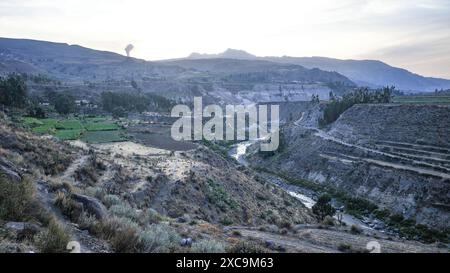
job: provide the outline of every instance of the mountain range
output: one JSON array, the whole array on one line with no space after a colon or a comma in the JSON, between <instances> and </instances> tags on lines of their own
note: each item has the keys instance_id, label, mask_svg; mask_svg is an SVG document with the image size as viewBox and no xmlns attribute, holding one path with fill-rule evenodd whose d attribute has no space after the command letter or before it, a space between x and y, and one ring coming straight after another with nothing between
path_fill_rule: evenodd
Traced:
<instances>
[{"instance_id":1,"label":"mountain range","mask_svg":"<svg viewBox=\"0 0 450 273\"><path fill-rule=\"evenodd\" d=\"M399 90L416 92L450 88L450 80L420 76L402 68L397 68L376 60L343 60L321 57L259 57L242 50L230 49L218 54L205 54L193 53L186 58L155 61L147 61L139 59L126 57L116 53L91 49L76 45L24 39L18 39L0 38L0 74L15 72L34 74L45 74L61 80L74 82L132 79L176 79L176 81L203 82L207 79L211 83L224 82L239 83L248 82L253 84L260 83L267 83L318 82L328 85L338 83L345 86L366 86L375 88L390 85L394 86Z\"/></svg>"},{"instance_id":2,"label":"mountain range","mask_svg":"<svg viewBox=\"0 0 450 273\"><path fill-rule=\"evenodd\" d=\"M345 60L322 57L292 57L288 56L276 57L259 57L242 50L228 49L220 54L205 54L193 53L186 58L189 59L217 59L219 58L247 60L263 60L280 63L300 65L308 69L317 68L326 71L335 71L345 76L360 86L377 87L392 85L401 90L408 91L433 91L436 89L446 89L450 88L450 80L430 77L425 77L411 72L405 69L394 67L378 60Z\"/></svg>"}]
</instances>

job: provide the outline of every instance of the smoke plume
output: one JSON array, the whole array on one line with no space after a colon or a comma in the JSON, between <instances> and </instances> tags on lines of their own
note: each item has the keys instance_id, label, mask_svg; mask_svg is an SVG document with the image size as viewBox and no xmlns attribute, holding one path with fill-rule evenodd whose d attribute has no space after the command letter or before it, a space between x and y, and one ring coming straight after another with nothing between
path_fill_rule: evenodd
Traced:
<instances>
[{"instance_id":1,"label":"smoke plume","mask_svg":"<svg viewBox=\"0 0 450 273\"><path fill-rule=\"evenodd\" d=\"M131 44L128 44L125 49L125 51L127 55L127 57L130 57L130 53L134 48L135 47Z\"/></svg>"}]
</instances>

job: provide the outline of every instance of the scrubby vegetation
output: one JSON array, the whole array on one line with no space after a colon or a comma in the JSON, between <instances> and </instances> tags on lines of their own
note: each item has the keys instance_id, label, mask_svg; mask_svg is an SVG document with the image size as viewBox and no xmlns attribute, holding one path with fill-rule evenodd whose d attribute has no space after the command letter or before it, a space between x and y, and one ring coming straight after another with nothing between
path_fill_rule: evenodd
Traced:
<instances>
[{"instance_id":1,"label":"scrubby vegetation","mask_svg":"<svg viewBox=\"0 0 450 273\"><path fill-rule=\"evenodd\" d=\"M16 74L12 74L7 77L0 77L0 103L6 106L19 107L24 107L28 102L28 98L27 100L28 93L26 84L24 80L20 75Z\"/></svg>"},{"instance_id":2,"label":"scrubby vegetation","mask_svg":"<svg viewBox=\"0 0 450 273\"><path fill-rule=\"evenodd\" d=\"M205 239L194 243L193 244L191 248L191 252L196 253L224 253L225 251L225 245L222 243L215 240L209 240Z\"/></svg>"},{"instance_id":3,"label":"scrubby vegetation","mask_svg":"<svg viewBox=\"0 0 450 273\"><path fill-rule=\"evenodd\" d=\"M67 232L62 225L58 223L55 219L51 219L47 229L38 234L36 240L36 244L40 252L47 253L63 252L67 252L66 248L70 238Z\"/></svg>"},{"instance_id":4,"label":"scrubby vegetation","mask_svg":"<svg viewBox=\"0 0 450 273\"><path fill-rule=\"evenodd\" d=\"M320 196L316 203L312 208L313 213L318 217L320 221L324 220L326 216L333 216L336 212L335 208L331 205L331 197L328 195L323 195L321 196Z\"/></svg>"},{"instance_id":5,"label":"scrubby vegetation","mask_svg":"<svg viewBox=\"0 0 450 273\"><path fill-rule=\"evenodd\" d=\"M330 124L337 120L341 114L351 107L356 104L375 103L390 103L392 100L392 93L395 87L386 87L380 90L370 90L367 88L362 88L352 92L346 94L341 97L343 98L337 98L331 93L330 97L330 101L325 107L323 111L323 118L319 120L319 124L323 126Z\"/></svg>"},{"instance_id":6,"label":"scrubby vegetation","mask_svg":"<svg viewBox=\"0 0 450 273\"><path fill-rule=\"evenodd\" d=\"M101 95L102 105L104 110L113 113L117 116L125 116L128 112L161 111L168 111L172 105L171 101L163 97L157 95L151 94L136 94L121 92L103 92Z\"/></svg>"},{"instance_id":7,"label":"scrubby vegetation","mask_svg":"<svg viewBox=\"0 0 450 273\"><path fill-rule=\"evenodd\" d=\"M26 179L20 182L15 182L7 180L7 178L0 174L0 219L16 221L20 221L25 220L31 216L30 214L33 207L34 201L34 186L30 181Z\"/></svg>"}]
</instances>

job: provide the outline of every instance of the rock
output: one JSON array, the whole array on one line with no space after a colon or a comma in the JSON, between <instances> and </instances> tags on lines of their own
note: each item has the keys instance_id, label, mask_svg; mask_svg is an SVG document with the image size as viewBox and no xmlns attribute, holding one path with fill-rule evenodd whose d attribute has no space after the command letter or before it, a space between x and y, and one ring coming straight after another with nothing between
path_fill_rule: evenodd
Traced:
<instances>
[{"instance_id":1,"label":"rock","mask_svg":"<svg viewBox=\"0 0 450 273\"><path fill-rule=\"evenodd\" d=\"M96 218L100 220L104 219L107 213L106 214L106 209L104 205L98 200L92 197L87 196L75 193L74 192L71 196L72 200L76 202L80 203L83 205L83 209L87 211L88 213L93 214Z\"/></svg>"},{"instance_id":2,"label":"rock","mask_svg":"<svg viewBox=\"0 0 450 273\"><path fill-rule=\"evenodd\" d=\"M184 238L180 241L180 245L182 246L186 246L190 247L192 244L192 238L188 237L189 238Z\"/></svg>"},{"instance_id":3,"label":"rock","mask_svg":"<svg viewBox=\"0 0 450 273\"><path fill-rule=\"evenodd\" d=\"M31 237L39 232L41 228L37 225L32 223L24 222L9 222L5 224L5 228L11 232L15 233L19 237Z\"/></svg>"},{"instance_id":4,"label":"rock","mask_svg":"<svg viewBox=\"0 0 450 273\"><path fill-rule=\"evenodd\" d=\"M186 223L191 222L191 217L187 214L182 215L181 217L177 218L177 222L182 223Z\"/></svg>"},{"instance_id":5,"label":"rock","mask_svg":"<svg viewBox=\"0 0 450 273\"><path fill-rule=\"evenodd\" d=\"M270 225L266 226L266 230L269 232L273 233L277 233L279 232L279 228L275 225L271 224L273 225Z\"/></svg>"},{"instance_id":6,"label":"rock","mask_svg":"<svg viewBox=\"0 0 450 273\"><path fill-rule=\"evenodd\" d=\"M145 191L136 191L131 194L133 202L137 205L139 206L145 204L145 202L147 199L147 193L146 195Z\"/></svg>"},{"instance_id":7,"label":"rock","mask_svg":"<svg viewBox=\"0 0 450 273\"><path fill-rule=\"evenodd\" d=\"M265 246L268 248L273 250L276 247L274 242L272 241L267 240L266 242L265 240Z\"/></svg>"},{"instance_id":8,"label":"rock","mask_svg":"<svg viewBox=\"0 0 450 273\"><path fill-rule=\"evenodd\" d=\"M17 182L15 183L21 182L22 178L18 171L14 166L13 164L8 161L4 160L5 159L0 159L0 174L2 174L4 175L13 182Z\"/></svg>"},{"instance_id":9,"label":"rock","mask_svg":"<svg viewBox=\"0 0 450 273\"><path fill-rule=\"evenodd\" d=\"M7 230L15 232L19 232L23 230L25 226L25 223L23 222L8 222L5 226L5 227Z\"/></svg>"}]
</instances>

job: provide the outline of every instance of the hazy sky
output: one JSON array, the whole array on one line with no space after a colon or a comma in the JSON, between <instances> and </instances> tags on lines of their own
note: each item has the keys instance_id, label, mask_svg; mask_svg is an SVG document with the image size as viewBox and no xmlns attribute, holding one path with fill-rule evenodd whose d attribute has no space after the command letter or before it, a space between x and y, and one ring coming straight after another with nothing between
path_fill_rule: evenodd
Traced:
<instances>
[{"instance_id":1,"label":"hazy sky","mask_svg":"<svg viewBox=\"0 0 450 273\"><path fill-rule=\"evenodd\" d=\"M0 37L27 38L63 42L125 54L124 49L129 42L135 46L132 56L150 60L183 57L193 52L208 53L217 53L229 48L242 49L259 56L323 56L348 59L378 59L423 75L450 78L450 0L312 0L308 1L288 0L144 0L0 0Z\"/></svg>"}]
</instances>

